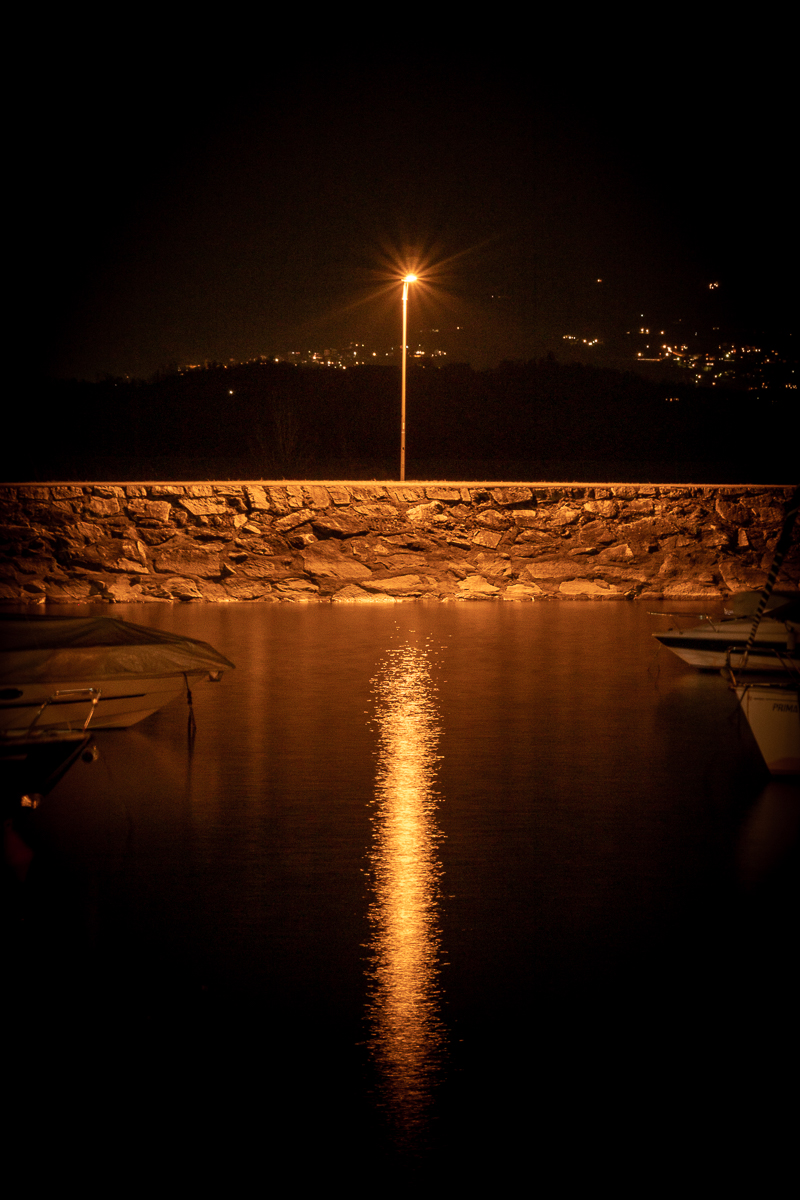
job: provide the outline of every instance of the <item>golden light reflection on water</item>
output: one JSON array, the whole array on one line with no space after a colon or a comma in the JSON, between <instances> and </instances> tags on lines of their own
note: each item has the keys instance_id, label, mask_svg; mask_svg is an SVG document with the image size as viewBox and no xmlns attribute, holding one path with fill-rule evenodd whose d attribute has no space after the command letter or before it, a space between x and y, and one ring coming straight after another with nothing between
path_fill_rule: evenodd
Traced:
<instances>
[{"instance_id":1,"label":"golden light reflection on water","mask_svg":"<svg viewBox=\"0 0 800 1200\"><path fill-rule=\"evenodd\" d=\"M441 870L437 849L442 836L436 822L437 795L434 789L440 732L430 645L418 646L406 644L387 653L373 680L379 741L375 791L371 869L374 897L370 910L371 928L368 1014L371 1025L371 1050L378 1077L380 1097L399 1139L415 1141L425 1129L444 1050L444 1027L440 1017L440 934L437 911Z\"/></svg>"}]
</instances>

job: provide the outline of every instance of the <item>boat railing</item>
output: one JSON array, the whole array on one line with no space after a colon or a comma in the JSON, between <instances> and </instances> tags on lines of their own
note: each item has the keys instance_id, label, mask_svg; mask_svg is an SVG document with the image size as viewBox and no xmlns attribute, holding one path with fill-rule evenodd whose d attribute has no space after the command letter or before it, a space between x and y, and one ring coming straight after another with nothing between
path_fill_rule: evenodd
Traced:
<instances>
[{"instance_id":1,"label":"boat railing","mask_svg":"<svg viewBox=\"0 0 800 1200\"><path fill-rule=\"evenodd\" d=\"M665 617L676 618L675 624L680 632L680 619L707 621L714 629L719 624L720 618L710 616L707 612L690 612L670 610L648 610L648 615L659 617Z\"/></svg>"},{"instance_id":2,"label":"boat railing","mask_svg":"<svg viewBox=\"0 0 800 1200\"><path fill-rule=\"evenodd\" d=\"M82 731L86 731L92 719L96 706L101 695L101 689L89 687L77 689L58 689L40 705L28 728L29 733L34 728L49 705L56 703L75 702L85 699L89 702L89 709L82 726Z\"/></svg>"},{"instance_id":3,"label":"boat railing","mask_svg":"<svg viewBox=\"0 0 800 1200\"><path fill-rule=\"evenodd\" d=\"M800 682L800 672L796 660L788 657L779 648L772 646L759 647L759 658L772 657L779 663L786 680L793 682ZM741 665L735 669L741 672L747 671L747 664L749 648L747 645L729 645L726 652L726 665L722 672L733 687L744 686L736 678L732 660L734 655L742 657ZM760 682L758 686L780 686L785 684L783 678ZM749 680L748 685L755 681Z\"/></svg>"}]
</instances>

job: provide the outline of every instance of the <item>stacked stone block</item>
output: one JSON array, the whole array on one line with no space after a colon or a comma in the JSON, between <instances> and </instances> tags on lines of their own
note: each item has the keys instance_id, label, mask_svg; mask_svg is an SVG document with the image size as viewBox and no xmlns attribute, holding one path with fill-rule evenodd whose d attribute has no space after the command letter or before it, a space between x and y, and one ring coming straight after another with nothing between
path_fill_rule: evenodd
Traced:
<instances>
[{"instance_id":1,"label":"stacked stone block","mask_svg":"<svg viewBox=\"0 0 800 1200\"><path fill-rule=\"evenodd\" d=\"M175 601L247 602L381 602L411 599L480 600L667 598L717 600L732 592L760 587L766 578L791 487L513 483L386 483L258 482L12 485L0 488L0 600L14 604ZM783 566L780 587L798 588L800 559L795 543Z\"/></svg>"}]
</instances>

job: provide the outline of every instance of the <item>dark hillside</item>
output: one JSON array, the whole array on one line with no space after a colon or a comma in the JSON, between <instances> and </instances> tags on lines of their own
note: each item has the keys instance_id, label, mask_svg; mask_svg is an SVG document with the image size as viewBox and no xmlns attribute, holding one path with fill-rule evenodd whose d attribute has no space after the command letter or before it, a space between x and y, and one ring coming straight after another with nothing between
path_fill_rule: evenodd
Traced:
<instances>
[{"instance_id":1,"label":"dark hillside","mask_svg":"<svg viewBox=\"0 0 800 1200\"><path fill-rule=\"evenodd\" d=\"M20 437L6 446L3 467L4 481L55 479L294 478L397 478L399 457L400 380L397 368L362 366L345 370L263 362L198 369L159 375L149 381L49 382L41 385L35 402L23 408ZM584 478L648 481L767 482L795 477L790 405L779 393L731 392L649 380L634 374L551 360L506 363L478 373L465 364L436 367L411 363L408 377L407 478L573 479Z\"/></svg>"}]
</instances>

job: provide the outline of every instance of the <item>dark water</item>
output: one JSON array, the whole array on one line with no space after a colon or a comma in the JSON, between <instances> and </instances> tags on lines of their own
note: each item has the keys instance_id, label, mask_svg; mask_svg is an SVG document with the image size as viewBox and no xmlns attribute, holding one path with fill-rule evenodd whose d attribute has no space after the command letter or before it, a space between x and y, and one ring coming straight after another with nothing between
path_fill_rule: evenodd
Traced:
<instances>
[{"instance_id":1,"label":"dark water","mask_svg":"<svg viewBox=\"0 0 800 1200\"><path fill-rule=\"evenodd\" d=\"M28 1105L46 1099L72 1140L85 1120L127 1162L165 1153L171 1170L237 1178L245 1163L290 1164L299 1179L424 1177L487 1176L499 1186L522 1165L560 1177L664 1177L697 1154L713 1178L755 1144L766 1115L778 1148L785 1109L773 1107L793 1054L798 789L769 781L723 680L694 672L658 648L649 633L662 627L640 604L429 604L350 606L120 606L119 615L207 640L238 664L220 683L194 689L198 734L189 753L184 705L177 703L127 732L98 733L99 761L76 766L36 813L36 856L24 889L9 888L9 1011ZM75 1089L88 1098L75 1116Z\"/></svg>"}]
</instances>

